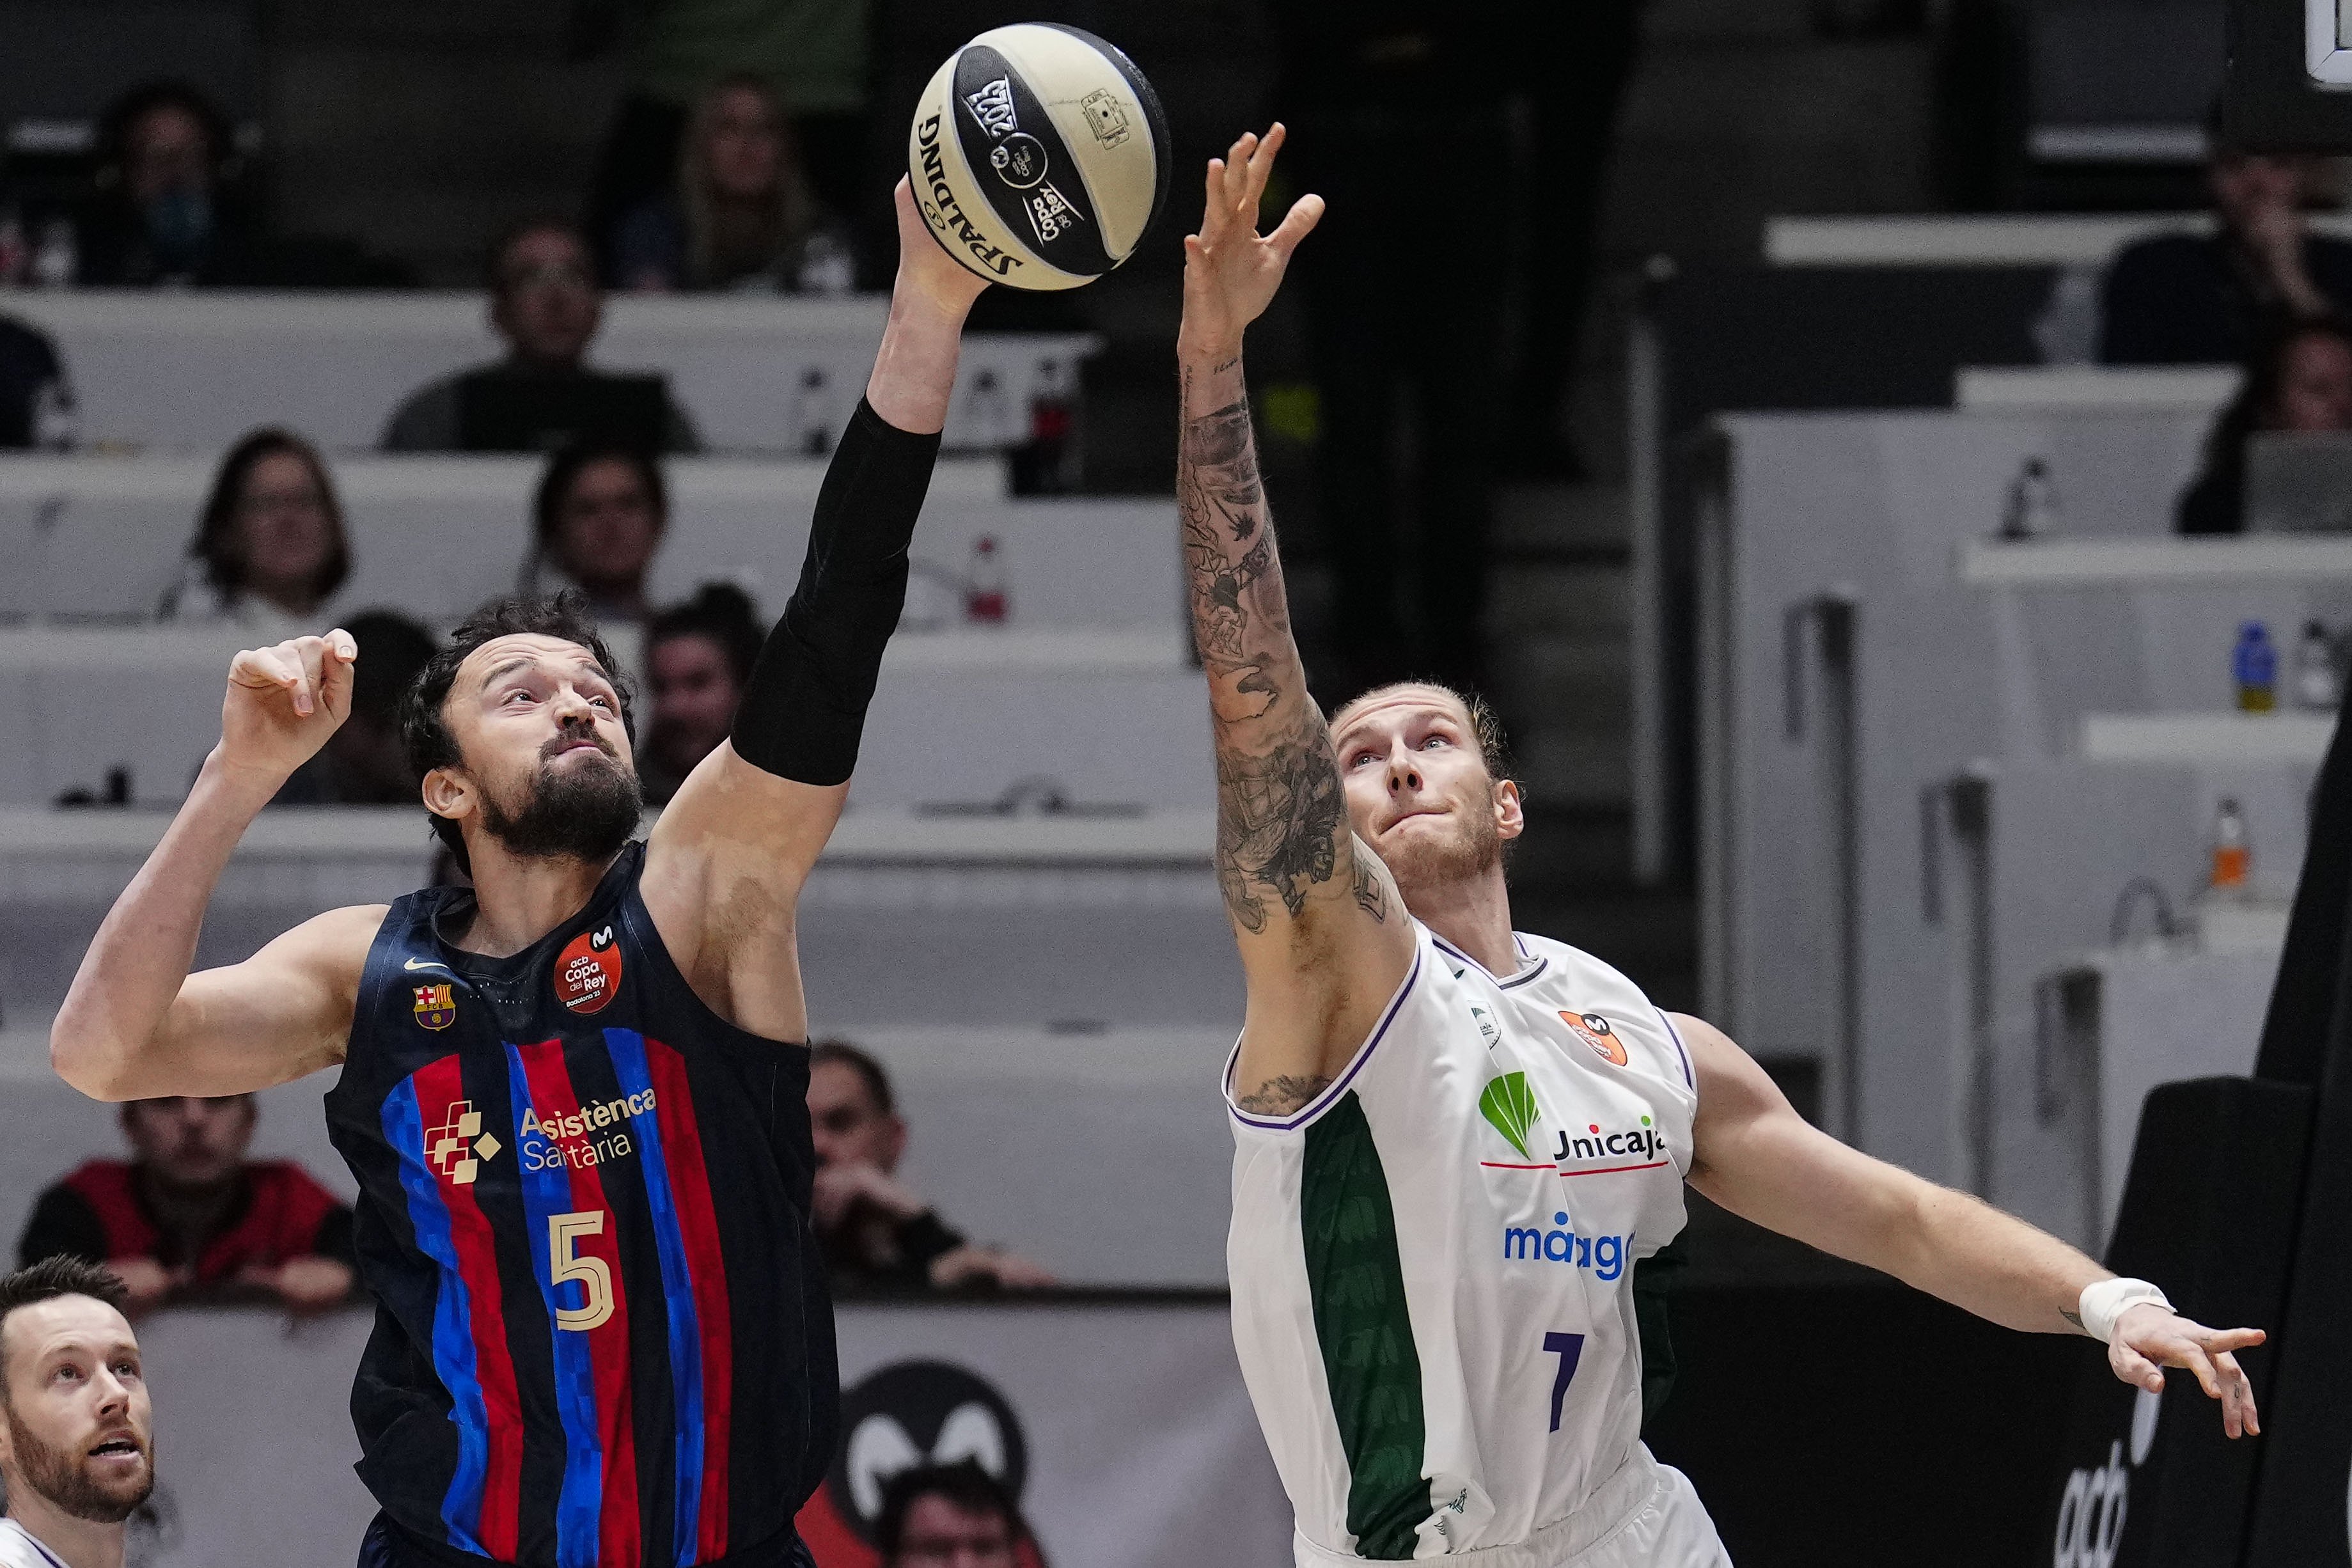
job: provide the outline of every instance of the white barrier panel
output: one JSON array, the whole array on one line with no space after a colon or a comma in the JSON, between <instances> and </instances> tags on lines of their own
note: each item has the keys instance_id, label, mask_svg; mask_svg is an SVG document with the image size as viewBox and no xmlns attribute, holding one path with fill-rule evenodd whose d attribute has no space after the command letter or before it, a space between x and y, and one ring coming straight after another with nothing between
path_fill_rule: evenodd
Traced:
<instances>
[{"instance_id":1,"label":"white barrier panel","mask_svg":"<svg viewBox=\"0 0 2352 1568\"><path fill-rule=\"evenodd\" d=\"M211 452L256 425L287 423L331 448L373 448L400 402L427 382L501 356L482 294L463 291L380 294L317 292L82 290L15 292L6 308L57 339L77 395L83 443ZM619 297L609 300L591 361L606 371L662 371L710 449L796 450L804 377L819 373L827 426L837 435L863 391L888 311L885 298ZM994 378L1008 423L1023 426L1045 361L1071 369L1098 344L1089 334L966 334L946 438L951 446L996 437L972 398L980 376Z\"/></svg>"},{"instance_id":2,"label":"white barrier panel","mask_svg":"<svg viewBox=\"0 0 2352 1568\"><path fill-rule=\"evenodd\" d=\"M993 802L1029 781L1045 781L1072 804L1204 808L1213 803L1212 746L1199 675L1185 668L1174 633L1007 632L903 635L891 642L866 728L853 800L865 806L962 806ZM129 768L137 802L161 805L183 799L199 763L217 741L226 674L242 636L221 630L52 628L0 632L0 731L12 743L0 756L0 804L47 805L70 787L95 789L114 767Z\"/></svg>"},{"instance_id":3,"label":"white barrier panel","mask_svg":"<svg viewBox=\"0 0 2352 1568\"><path fill-rule=\"evenodd\" d=\"M853 1039L886 1064L910 1132L903 1176L959 1232L1034 1259L1065 1282L1095 1287L1223 1288L1232 1142L1215 1081L1240 1017L1239 971L1229 936L1218 930L1228 1023L1069 1034L940 1019L928 1026L878 1026L837 1006L816 1014L814 1036ZM47 1070L45 1031L21 1026L0 1037L0 1254L10 1266L37 1194L87 1159L126 1157L114 1107L85 1100ZM262 1092L254 1157L299 1161L346 1203L354 1195L347 1167L328 1140L321 1100L335 1079L331 1071ZM841 974L809 964L813 991L831 973L837 995Z\"/></svg>"},{"instance_id":4,"label":"white barrier panel","mask_svg":"<svg viewBox=\"0 0 2352 1568\"><path fill-rule=\"evenodd\" d=\"M993 537L1015 626L1174 627L1181 600L1172 504L1146 499L1011 500L998 459L948 459L937 468L912 549L919 568L908 596L911 617L952 624L962 612L951 581L968 570L980 537ZM188 546L216 464L215 457L11 457L0 461L0 554L11 566L0 582L0 618L146 618L185 569ZM335 602L347 609L383 605L428 620L456 621L488 598L512 590L531 539L531 500L543 464L522 457L366 457L336 460L333 473L351 531L354 571ZM705 580L737 581L776 614L798 576L824 464L816 460L697 458L668 461L672 523L653 564L651 591L656 604L684 598Z\"/></svg>"},{"instance_id":5,"label":"white barrier panel","mask_svg":"<svg viewBox=\"0 0 2352 1568\"><path fill-rule=\"evenodd\" d=\"M947 1415L969 1406L957 1429L991 1436L1046 1557L1057 1568L1274 1568L1289 1561L1290 1515L1242 1386L1223 1300L894 1306L845 1304L837 1310L847 1439L858 1423L894 1425L904 1445L870 1442L866 1450L928 1455ZM162 1313L141 1325L142 1349L153 1394L160 1485L149 1516L134 1522L131 1563L142 1568L331 1568L352 1562L375 1506L351 1469L358 1455L345 1397L373 1317L353 1310L289 1330L277 1315L251 1309ZM874 1558L835 1534L818 1558L820 1568L866 1568ZM843 1464L843 1490L866 1495L893 1470L877 1466L851 1481Z\"/></svg>"}]
</instances>

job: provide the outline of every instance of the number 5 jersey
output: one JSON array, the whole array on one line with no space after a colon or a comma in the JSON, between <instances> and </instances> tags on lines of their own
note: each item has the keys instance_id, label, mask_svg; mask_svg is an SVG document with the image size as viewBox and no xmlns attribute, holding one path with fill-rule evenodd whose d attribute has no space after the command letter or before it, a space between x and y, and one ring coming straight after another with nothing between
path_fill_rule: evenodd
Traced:
<instances>
[{"instance_id":1,"label":"number 5 jersey","mask_svg":"<svg viewBox=\"0 0 2352 1568\"><path fill-rule=\"evenodd\" d=\"M1518 937L1516 972L1497 977L1419 924L1412 968L1370 1038L1328 1087L1296 1113L1270 1118L1233 1105L1234 1061L1225 1070L1236 1146L1228 1262L1238 1358L1303 1538L1326 1552L1395 1561L1521 1542L1571 1515L1637 1453L1643 1404L1632 1270L1681 1230L1696 1092L1690 1058L1667 1020L1628 979L1593 958L1542 938Z\"/></svg>"},{"instance_id":2,"label":"number 5 jersey","mask_svg":"<svg viewBox=\"0 0 2352 1568\"><path fill-rule=\"evenodd\" d=\"M344 1068L326 1101L331 1134L359 1182L356 1252L379 1310L352 1398L363 1479L397 1525L439 1552L541 1568L792 1562L791 1519L830 1464L838 1394L831 1314L811 1228L807 1049L751 1036L719 1018L693 994L667 952L637 889L646 850L634 843L614 861L583 910L522 953L494 960L459 951L447 939L472 913L470 890L430 889L393 903L366 963Z\"/></svg>"}]
</instances>

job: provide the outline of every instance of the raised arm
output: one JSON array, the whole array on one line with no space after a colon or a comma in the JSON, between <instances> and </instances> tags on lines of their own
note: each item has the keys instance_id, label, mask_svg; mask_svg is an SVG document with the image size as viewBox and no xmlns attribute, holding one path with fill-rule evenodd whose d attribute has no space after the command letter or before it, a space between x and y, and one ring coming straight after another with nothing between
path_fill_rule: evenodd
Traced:
<instances>
[{"instance_id":1,"label":"raised arm","mask_svg":"<svg viewBox=\"0 0 2352 1568\"><path fill-rule=\"evenodd\" d=\"M51 1061L62 1079L84 1093L101 1100L245 1092L290 1079L341 1059L362 967L384 911L381 906L332 910L290 931L240 964L190 974L204 911L221 872L252 818L348 715L356 644L340 630L238 654L232 666L223 715L223 739L203 764L190 795L145 864L110 910L79 968L51 1028Z\"/></svg>"},{"instance_id":2,"label":"raised arm","mask_svg":"<svg viewBox=\"0 0 2352 1568\"><path fill-rule=\"evenodd\" d=\"M901 256L887 323L864 398L851 417L822 484L798 585L763 647L727 741L711 752L681 785L650 837L643 892L665 941L701 996L742 1027L774 1037L801 1038L806 1025L792 939L796 896L842 812L885 647L903 609L911 535L927 490L954 384L962 324L985 283L950 258L925 227L903 180L896 192Z\"/></svg>"},{"instance_id":3,"label":"raised arm","mask_svg":"<svg viewBox=\"0 0 2352 1568\"><path fill-rule=\"evenodd\" d=\"M1181 411L1177 489L1194 641L1209 684L1218 794L1216 873L1242 952L1250 996L1234 1091L1244 1108L1275 1115L1298 1108L1328 1083L1362 1040L1411 962L1411 930L1384 867L1352 834L1328 727L1310 694L1292 634L1271 514L1260 479L1242 361L1243 334L1276 292L1292 252L1321 216L1321 197L1302 195L1272 234L1257 235L1257 206L1285 133L1278 123L1262 139L1246 134L1208 166L1202 232L1187 237L1183 317L1178 342Z\"/></svg>"},{"instance_id":4,"label":"raised arm","mask_svg":"<svg viewBox=\"0 0 2352 1568\"><path fill-rule=\"evenodd\" d=\"M1988 1320L2024 1331L2091 1333L2108 1342L2110 1364L2120 1380L2153 1390L2163 1387L2162 1366L2186 1367L2223 1407L2224 1426L2231 1437L2261 1430L2250 1384L2232 1352L2263 1342L2259 1329L2212 1330L2152 1302L2125 1307L2104 1334L2084 1314L2084 1290L2114 1278L2109 1271L2069 1245L1990 1205L1849 1148L1803 1121L1760 1068L1720 1031L1694 1017L1674 1018L1695 1062L1699 1100L1690 1184L1714 1202L1765 1227L1883 1272Z\"/></svg>"}]
</instances>

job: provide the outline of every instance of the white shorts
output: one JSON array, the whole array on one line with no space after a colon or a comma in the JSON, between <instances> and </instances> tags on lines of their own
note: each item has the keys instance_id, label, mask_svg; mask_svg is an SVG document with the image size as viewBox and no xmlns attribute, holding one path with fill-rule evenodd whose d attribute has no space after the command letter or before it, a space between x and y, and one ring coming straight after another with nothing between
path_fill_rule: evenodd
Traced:
<instances>
[{"instance_id":1,"label":"white shorts","mask_svg":"<svg viewBox=\"0 0 2352 1568\"><path fill-rule=\"evenodd\" d=\"M1637 1444L1633 1457L1592 1493L1585 1508L1520 1542L1449 1553L1443 1561L1473 1568L1732 1568L1730 1558L1694 1488L1682 1472L1655 1461L1644 1445ZM1341 1568L1365 1560L1329 1552L1295 1534L1295 1559L1297 1568Z\"/></svg>"}]
</instances>

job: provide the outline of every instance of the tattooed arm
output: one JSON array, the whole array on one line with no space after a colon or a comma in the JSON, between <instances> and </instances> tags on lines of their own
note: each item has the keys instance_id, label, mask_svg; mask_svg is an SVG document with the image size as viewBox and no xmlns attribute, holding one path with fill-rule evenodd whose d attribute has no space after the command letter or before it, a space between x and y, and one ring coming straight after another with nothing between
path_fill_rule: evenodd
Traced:
<instances>
[{"instance_id":1,"label":"tattooed arm","mask_svg":"<svg viewBox=\"0 0 2352 1568\"><path fill-rule=\"evenodd\" d=\"M1234 1092L1244 1109L1276 1115L1298 1108L1327 1085L1361 1042L1411 962L1411 931L1387 871L1350 831L1338 764L1325 721L1309 694L1291 630L1271 516L1260 479L1242 365L1242 334L1276 292L1291 252L1321 216L1321 198L1304 195L1273 234L1256 235L1255 210L1285 132L1278 124L1262 140L1245 135L1209 167L1202 231L1187 238L1184 320L1178 338L1181 408L1177 489L1194 637L1210 689L1219 804L1215 869L1248 974L1249 1004Z\"/></svg>"}]
</instances>

